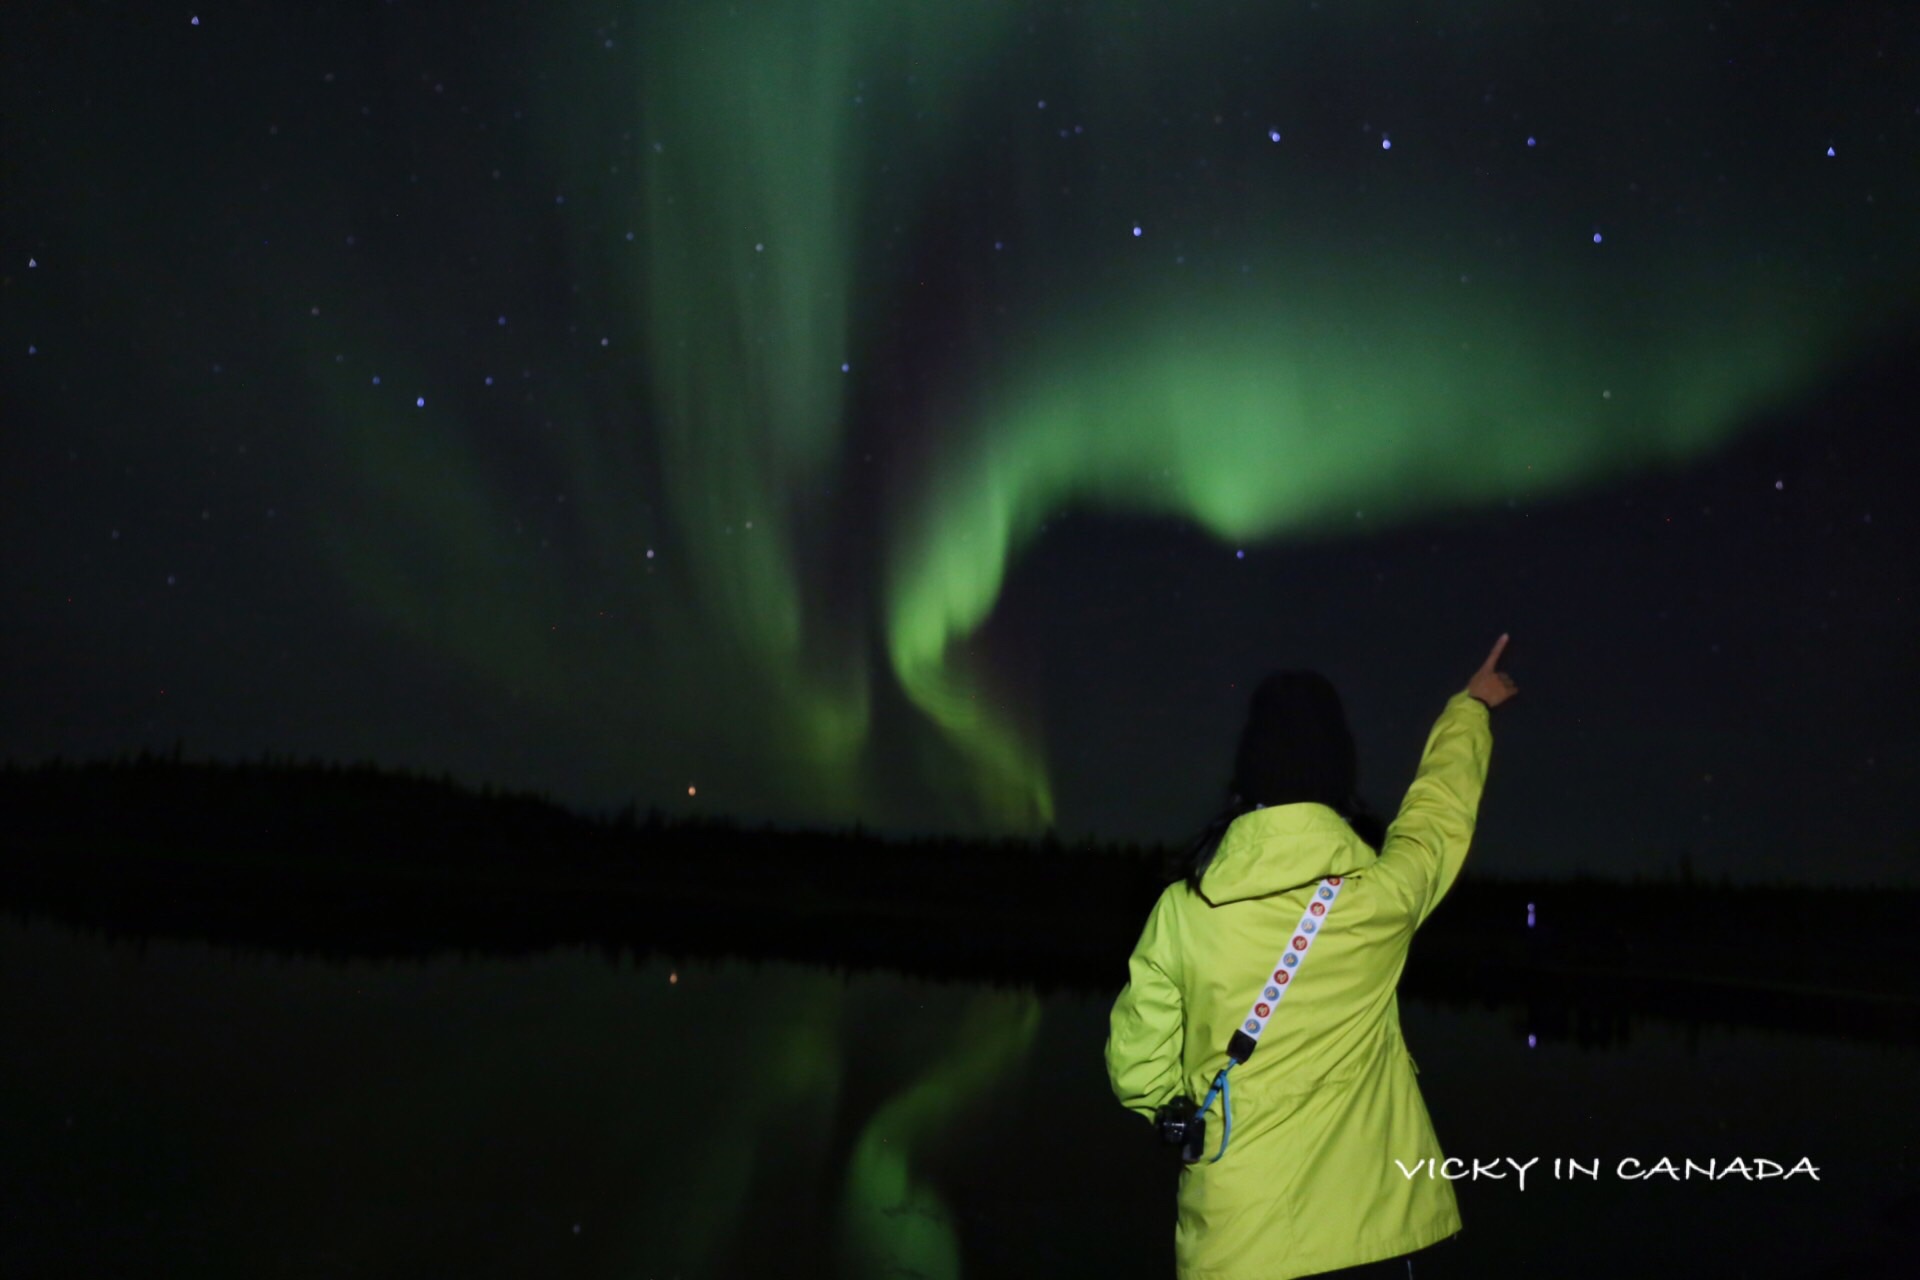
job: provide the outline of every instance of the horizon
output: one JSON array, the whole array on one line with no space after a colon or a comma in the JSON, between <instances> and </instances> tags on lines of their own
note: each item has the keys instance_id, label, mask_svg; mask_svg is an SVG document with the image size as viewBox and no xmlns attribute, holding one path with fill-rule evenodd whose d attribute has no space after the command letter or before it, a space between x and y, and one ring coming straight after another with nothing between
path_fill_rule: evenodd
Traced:
<instances>
[{"instance_id":1,"label":"horizon","mask_svg":"<svg viewBox=\"0 0 1920 1280\"><path fill-rule=\"evenodd\" d=\"M1137 859L1163 857L1178 848L1184 840L1143 840L1050 828L1038 832L985 834L933 830L903 831L877 827L857 818L846 825L788 824L712 811L672 811L634 797L610 808L576 807L546 792L460 778L448 773L389 767L372 760L336 761L278 753L232 759L190 756L182 739L164 753L146 749L107 758L19 760L0 756L0 774L57 769L118 768L146 764L173 768L264 769L287 772L359 772L453 790L479 802L534 802L591 828L604 831L685 830L705 827L754 835L855 838L881 844L950 843L966 846L1008 844L1016 848L1051 846L1068 853L1125 854ZM1471 853L1461 871L1461 882L1552 887L1664 885L1717 891L1750 889L1792 892L1814 890L1920 892L1920 881L1770 879L1743 879L1724 869L1714 873L1698 869L1687 851L1671 851L1658 863L1640 863L1625 874L1580 867L1545 873L1486 867Z\"/></svg>"}]
</instances>

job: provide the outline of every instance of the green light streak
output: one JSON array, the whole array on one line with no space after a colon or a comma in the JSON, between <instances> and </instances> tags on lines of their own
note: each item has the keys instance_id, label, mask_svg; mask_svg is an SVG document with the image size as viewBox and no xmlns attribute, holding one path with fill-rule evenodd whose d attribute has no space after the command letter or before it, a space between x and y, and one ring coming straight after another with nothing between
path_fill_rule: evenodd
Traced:
<instances>
[{"instance_id":1,"label":"green light streak","mask_svg":"<svg viewBox=\"0 0 1920 1280\"><path fill-rule=\"evenodd\" d=\"M934 1280L956 1280L962 1273L957 1229L924 1166L937 1144L956 1137L969 1112L983 1105L990 1090L1024 1057L1039 1030L1041 1002L1032 992L985 991L972 995L963 1014L951 1024L951 1046L923 1076L878 1107L855 1147L847 1171L842 1216L843 1273L861 1278L915 1275Z\"/></svg>"},{"instance_id":2,"label":"green light streak","mask_svg":"<svg viewBox=\"0 0 1920 1280\"><path fill-rule=\"evenodd\" d=\"M851 0L759 5L749 14L704 4L654 12L643 70L642 108L651 145L644 152L647 235L633 290L643 298L654 426L669 511L689 565L694 644L709 635L733 646L761 689L782 704L773 731L789 738L778 771L813 812L849 817L872 813L860 770L870 721L864 630L808 607L806 566L831 555L828 482L844 422L844 365L857 357L850 332L855 235L863 191L857 84L901 51L937 43L948 56L984 41L998 17ZM919 92L936 110L954 83L929 73Z\"/></svg>"},{"instance_id":3,"label":"green light streak","mask_svg":"<svg viewBox=\"0 0 1920 1280\"><path fill-rule=\"evenodd\" d=\"M1307 533L1338 536L1458 506L1565 490L1656 461L1683 461L1718 443L1749 414L1806 384L1826 363L1842 325L1785 296L1746 295L1707 305L1707 291L1674 281L1681 304L1627 334L1593 335L1576 315L1541 309L1533 293L1480 291L1463 302L1403 282L1432 277L1421 264L1373 265L1317 289L1289 286L1275 298L1247 291L1136 291L1079 308L1093 323L1058 314L1031 337L1028 357L996 378L973 418L942 430L947 443L894 514L902 527L889 564L888 651L901 685L979 764L972 780L981 806L1006 820L1046 821L1053 810L1042 759L982 694L953 647L986 622L1009 569L1047 513L1074 506L1187 517L1230 544ZM1543 267L1534 281L1573 290Z\"/></svg>"}]
</instances>

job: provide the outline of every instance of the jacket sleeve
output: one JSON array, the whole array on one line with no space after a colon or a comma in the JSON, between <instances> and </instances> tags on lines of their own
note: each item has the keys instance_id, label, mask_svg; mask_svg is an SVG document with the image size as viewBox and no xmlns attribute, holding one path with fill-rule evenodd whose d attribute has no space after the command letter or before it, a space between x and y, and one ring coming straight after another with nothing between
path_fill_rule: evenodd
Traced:
<instances>
[{"instance_id":1,"label":"jacket sleeve","mask_svg":"<svg viewBox=\"0 0 1920 1280\"><path fill-rule=\"evenodd\" d=\"M1183 1005L1178 981L1179 961L1172 897L1175 889L1162 893L1147 921L1129 961L1130 980L1113 1004L1105 1055L1109 1082L1122 1105L1151 1121L1157 1110L1179 1092L1183 1054Z\"/></svg>"},{"instance_id":2,"label":"jacket sleeve","mask_svg":"<svg viewBox=\"0 0 1920 1280\"><path fill-rule=\"evenodd\" d=\"M1451 697L1430 731L1415 779L1385 837L1377 869L1400 892L1414 929L1422 925L1452 886L1463 865L1476 824L1477 812L1488 770L1492 741L1489 707L1463 690Z\"/></svg>"}]
</instances>

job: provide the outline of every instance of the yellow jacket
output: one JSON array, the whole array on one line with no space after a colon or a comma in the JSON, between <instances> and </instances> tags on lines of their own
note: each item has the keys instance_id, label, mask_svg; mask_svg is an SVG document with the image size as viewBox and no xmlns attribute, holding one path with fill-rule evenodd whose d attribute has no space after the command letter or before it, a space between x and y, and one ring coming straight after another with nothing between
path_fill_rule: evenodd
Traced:
<instances>
[{"instance_id":1,"label":"yellow jacket","mask_svg":"<svg viewBox=\"0 0 1920 1280\"><path fill-rule=\"evenodd\" d=\"M1429 735L1415 780L1376 855L1332 808L1313 802L1272 806L1241 816L1227 829L1195 895L1183 880L1165 889L1152 910L1130 960L1130 981L1113 1005L1105 1057L1109 1078L1120 1103L1151 1121L1156 1110L1182 1091L1198 1103L1227 1059L1225 1048L1324 876L1343 876L1341 891L1252 1057L1230 1072L1233 1130L1224 1159L1184 1166L1179 1187L1175 1258L1181 1280L1280 1280L1378 1260L1425 1247L1461 1229L1450 1181L1400 1170L1443 1158L1400 1030L1396 989L1413 934L1453 885L1468 851L1491 752L1490 710L1463 690L1450 698ZM1220 1149L1220 1103L1207 1116L1207 1160Z\"/></svg>"}]
</instances>

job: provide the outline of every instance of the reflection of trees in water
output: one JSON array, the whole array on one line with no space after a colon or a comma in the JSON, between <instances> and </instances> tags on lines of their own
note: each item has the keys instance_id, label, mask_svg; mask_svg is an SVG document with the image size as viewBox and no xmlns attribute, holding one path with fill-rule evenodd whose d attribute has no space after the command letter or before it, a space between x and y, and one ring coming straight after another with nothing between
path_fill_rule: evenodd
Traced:
<instances>
[{"instance_id":1,"label":"reflection of trees in water","mask_svg":"<svg viewBox=\"0 0 1920 1280\"><path fill-rule=\"evenodd\" d=\"M128 936L200 938L268 950L346 958L426 957L451 951L513 956L582 945L608 956L781 958L843 971L888 971L1052 991L1117 992L1140 923L1161 887L1162 850L1038 841L883 840L866 833L748 831L725 821L670 823L628 809L609 823L580 819L545 800L379 771L288 764L192 765L145 755L126 762L0 768L0 810L9 813L9 843L0 852L0 897L7 905ZM1906 926L1920 904L1915 891L1822 889L1822 911L1849 924L1823 934L1817 966L1781 968L1775 931L1805 908L1805 888L1581 881L1534 886L1479 878L1469 869L1414 942L1401 989L1411 997L1530 1009L1536 1034L1602 1046L1623 1042L1635 1017L1808 1031L1899 1043L1920 1042L1920 972Z\"/></svg>"}]
</instances>

